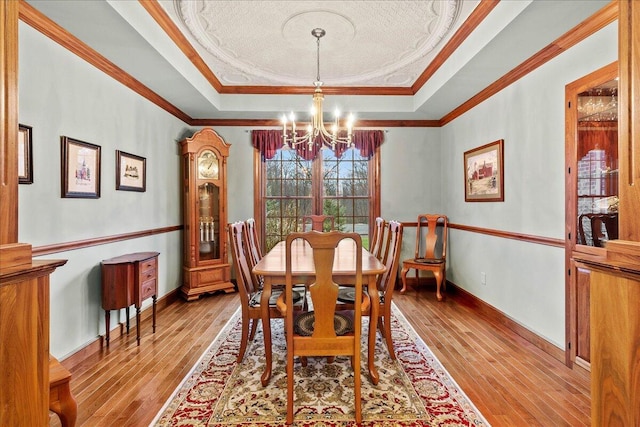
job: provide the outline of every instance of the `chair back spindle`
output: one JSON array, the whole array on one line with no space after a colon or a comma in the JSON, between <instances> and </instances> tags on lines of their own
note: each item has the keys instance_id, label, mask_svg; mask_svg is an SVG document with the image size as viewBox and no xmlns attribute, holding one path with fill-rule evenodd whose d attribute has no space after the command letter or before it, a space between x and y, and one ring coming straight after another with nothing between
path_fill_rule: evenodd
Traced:
<instances>
[{"instance_id":1,"label":"chair back spindle","mask_svg":"<svg viewBox=\"0 0 640 427\"><path fill-rule=\"evenodd\" d=\"M247 298L251 293L255 292L257 287L253 280L251 269L247 255L245 232L245 225L241 220L228 225L229 231L230 248L232 253L233 264L236 271L236 279L238 283L238 289L241 294L241 300L243 297Z\"/></svg>"},{"instance_id":2,"label":"chair back spindle","mask_svg":"<svg viewBox=\"0 0 640 427\"><path fill-rule=\"evenodd\" d=\"M251 262L253 267L261 259L263 255L262 250L258 236L255 221L253 218L250 218L245 221L246 233L248 240L249 253L251 257Z\"/></svg>"},{"instance_id":3,"label":"chair back spindle","mask_svg":"<svg viewBox=\"0 0 640 427\"><path fill-rule=\"evenodd\" d=\"M384 237L385 224L385 220L381 217L377 217L375 220L373 234L370 245L370 252L379 259L382 259L382 244Z\"/></svg>"}]
</instances>

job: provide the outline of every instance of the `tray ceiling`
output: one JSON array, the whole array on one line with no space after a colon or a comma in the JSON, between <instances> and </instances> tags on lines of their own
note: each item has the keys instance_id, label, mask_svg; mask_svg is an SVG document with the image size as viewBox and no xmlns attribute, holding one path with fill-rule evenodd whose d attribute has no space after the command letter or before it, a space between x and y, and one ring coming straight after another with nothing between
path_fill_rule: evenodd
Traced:
<instances>
[{"instance_id":1,"label":"tray ceiling","mask_svg":"<svg viewBox=\"0 0 640 427\"><path fill-rule=\"evenodd\" d=\"M144 0L159 6L171 25L176 29L206 68L207 72L197 67L165 25L160 25L141 2L130 0L26 0L33 7L192 119L277 119L283 111L307 112L316 74L316 41L310 31L317 26L328 31L320 45L320 76L326 86L335 90L325 98L325 110L355 111L357 119L384 120L438 120L443 117L609 3L609 0L501 1L432 75L414 91L412 87L457 31L461 29L478 4L479 0L302 1ZM215 76L224 90L219 92L207 74ZM389 95L389 89L406 89L405 95ZM300 94L306 86L309 93Z\"/></svg>"}]
</instances>

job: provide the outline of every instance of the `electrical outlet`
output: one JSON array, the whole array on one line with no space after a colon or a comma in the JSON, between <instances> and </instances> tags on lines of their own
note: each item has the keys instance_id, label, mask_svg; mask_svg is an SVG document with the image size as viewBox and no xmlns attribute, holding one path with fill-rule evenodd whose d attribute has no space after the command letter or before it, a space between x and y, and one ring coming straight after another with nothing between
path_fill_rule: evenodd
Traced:
<instances>
[{"instance_id":1,"label":"electrical outlet","mask_svg":"<svg viewBox=\"0 0 640 427\"><path fill-rule=\"evenodd\" d=\"M486 285L486 274L485 272L481 272L480 277L481 283L482 285Z\"/></svg>"}]
</instances>

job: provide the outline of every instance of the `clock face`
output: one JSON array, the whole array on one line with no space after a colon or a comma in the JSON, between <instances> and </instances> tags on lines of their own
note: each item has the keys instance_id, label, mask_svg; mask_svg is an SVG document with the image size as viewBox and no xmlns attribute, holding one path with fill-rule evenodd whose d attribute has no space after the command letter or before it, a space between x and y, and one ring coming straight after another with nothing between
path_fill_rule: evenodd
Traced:
<instances>
[{"instance_id":1,"label":"clock face","mask_svg":"<svg viewBox=\"0 0 640 427\"><path fill-rule=\"evenodd\" d=\"M198 158L198 175L199 179L218 179L219 165L217 156L213 152L209 150L204 150Z\"/></svg>"}]
</instances>

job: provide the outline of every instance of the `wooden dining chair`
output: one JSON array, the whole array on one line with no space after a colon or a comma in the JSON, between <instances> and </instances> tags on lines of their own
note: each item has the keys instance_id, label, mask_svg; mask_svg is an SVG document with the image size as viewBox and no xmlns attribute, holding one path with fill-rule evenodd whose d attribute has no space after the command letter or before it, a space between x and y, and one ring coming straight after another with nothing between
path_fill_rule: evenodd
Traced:
<instances>
[{"instance_id":1,"label":"wooden dining chair","mask_svg":"<svg viewBox=\"0 0 640 427\"><path fill-rule=\"evenodd\" d=\"M403 225L397 221L389 221L382 231L383 233L387 228L384 241L381 245L382 261L386 268L384 273L377 278L377 288L379 292L379 309L378 328L385 340L391 359L396 360L391 330L391 313L392 299L396 284L400 259L403 229ZM345 308L351 308L355 300L354 288L343 286L340 290L338 298L340 310L340 303ZM362 316L368 316L370 313L370 308L362 312Z\"/></svg>"},{"instance_id":2,"label":"wooden dining chair","mask_svg":"<svg viewBox=\"0 0 640 427\"><path fill-rule=\"evenodd\" d=\"M325 231L333 231L335 227L335 222L334 216L326 215L304 215L303 218L303 232L313 230L322 232ZM307 224L310 224L310 228L311 229L307 230Z\"/></svg>"},{"instance_id":3,"label":"wooden dining chair","mask_svg":"<svg viewBox=\"0 0 640 427\"><path fill-rule=\"evenodd\" d=\"M402 285L401 293L406 292L406 278L407 272L411 269L415 269L416 278L419 282L419 271L428 271L432 272L436 280L436 296L438 301L442 301L441 287L446 285L446 253L448 226L448 220L447 216L440 214L423 214L418 216L417 223L416 242L414 258L405 260L404 259L401 273Z\"/></svg>"},{"instance_id":4,"label":"wooden dining chair","mask_svg":"<svg viewBox=\"0 0 640 427\"><path fill-rule=\"evenodd\" d=\"M261 245L259 240L255 222L254 218L250 218L245 221L246 230L245 229L248 242L249 246L249 253L251 257L251 261L252 267L262 258L263 254Z\"/></svg>"},{"instance_id":5,"label":"wooden dining chair","mask_svg":"<svg viewBox=\"0 0 640 427\"><path fill-rule=\"evenodd\" d=\"M240 221L228 224L229 242L237 284L241 302L242 320L241 342L237 360L238 364L242 361L249 341L254 338L258 322L261 318L261 301L262 291L251 270L245 233L245 222ZM302 310L306 307L306 290L297 288L291 295L295 311ZM282 292L281 290L273 290L269 302L270 318L282 318L283 316L276 306L277 299Z\"/></svg>"},{"instance_id":6,"label":"wooden dining chair","mask_svg":"<svg viewBox=\"0 0 640 427\"><path fill-rule=\"evenodd\" d=\"M353 378L355 417L357 423L361 424L361 387L360 362L361 318L362 306L368 304L368 298L363 298L362 256L355 256L355 299L364 303L356 304L352 313L336 312L336 305L339 287L333 276L333 266L336 248L342 239L353 239L356 244L355 254L362 254L361 236L356 233L344 233L336 231L326 233L312 232L294 233L287 236L285 257L286 261L285 294L278 299L278 306L285 316L285 327L287 343L287 409L286 424L292 424L294 420L294 357L299 356L303 358L310 356L350 356L354 374ZM287 306L286 301L291 301L294 283L292 277L292 243L297 239L305 239L312 249L315 271L315 281L308 286L313 311L295 313Z\"/></svg>"},{"instance_id":7,"label":"wooden dining chair","mask_svg":"<svg viewBox=\"0 0 640 427\"><path fill-rule=\"evenodd\" d=\"M381 259L382 253L382 243L384 236L385 224L385 220L381 217L377 217L374 224L373 235L369 245L369 250L376 258Z\"/></svg>"},{"instance_id":8,"label":"wooden dining chair","mask_svg":"<svg viewBox=\"0 0 640 427\"><path fill-rule=\"evenodd\" d=\"M618 213L588 213L586 214L581 214L578 219L578 243L590 246L599 247L604 247L606 241L618 239ZM584 226L586 222L587 227Z\"/></svg>"}]
</instances>

